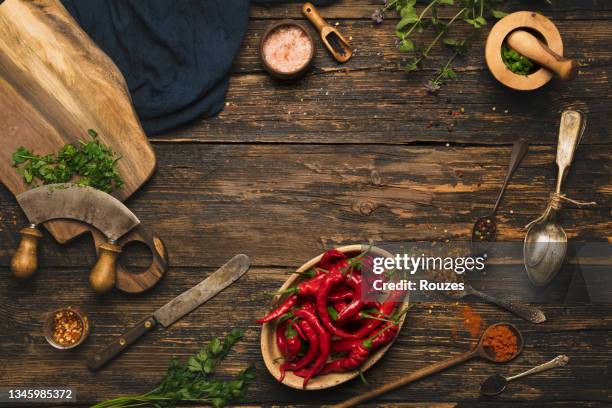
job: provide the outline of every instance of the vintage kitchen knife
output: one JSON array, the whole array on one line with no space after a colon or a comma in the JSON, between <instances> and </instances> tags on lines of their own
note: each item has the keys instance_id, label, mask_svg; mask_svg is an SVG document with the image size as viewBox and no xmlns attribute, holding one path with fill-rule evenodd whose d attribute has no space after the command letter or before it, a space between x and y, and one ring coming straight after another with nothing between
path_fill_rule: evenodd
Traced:
<instances>
[{"instance_id":1,"label":"vintage kitchen knife","mask_svg":"<svg viewBox=\"0 0 612 408\"><path fill-rule=\"evenodd\" d=\"M91 370L97 370L119 354L139 338L151 330L158 324L166 328L213 297L238 279L249 269L250 263L248 256L240 254L235 256L211 275L200 283L176 297L123 334L102 350L96 353L88 360L87 365Z\"/></svg>"},{"instance_id":2,"label":"vintage kitchen knife","mask_svg":"<svg viewBox=\"0 0 612 408\"><path fill-rule=\"evenodd\" d=\"M141 223L139 219L122 203L111 195L94 188L68 183L46 185L29 190L16 196L18 202L32 225L21 229L22 239L11 261L11 269L16 277L24 278L31 276L37 268L37 247L38 241L42 235L36 226L50 220L59 219L70 219L80 221L94 227L104 235L108 241L99 245L99 259L90 274L89 283L95 291L102 293L111 289L115 285L116 265L117 257L121 250L116 241Z\"/></svg>"}]
</instances>

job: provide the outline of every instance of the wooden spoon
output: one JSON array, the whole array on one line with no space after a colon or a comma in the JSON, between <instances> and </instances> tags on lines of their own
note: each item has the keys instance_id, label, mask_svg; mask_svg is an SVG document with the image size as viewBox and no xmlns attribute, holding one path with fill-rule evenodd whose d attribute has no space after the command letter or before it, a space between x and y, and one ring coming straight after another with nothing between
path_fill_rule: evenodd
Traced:
<instances>
[{"instance_id":1,"label":"wooden spoon","mask_svg":"<svg viewBox=\"0 0 612 408\"><path fill-rule=\"evenodd\" d=\"M572 78L574 74L576 66L574 61L561 56L553 51L544 43L535 36L527 31L521 30L516 30L509 34L506 40L508 46L521 54L557 75L561 80L568 80Z\"/></svg>"},{"instance_id":2,"label":"wooden spoon","mask_svg":"<svg viewBox=\"0 0 612 408\"><path fill-rule=\"evenodd\" d=\"M332 408L346 408L351 407L368 400L430 375L465 362L477 357L483 358L492 362L503 363L510 361L521 353L523 346L523 339L519 330L514 326L508 323L498 323L488 327L483 333L477 346L470 351L461 354L450 359L439 362L423 368L389 383L343 402L332 406ZM498 360L491 350L483 346L483 340L487 332L496 327L502 325L508 326L517 338L517 350L510 358L502 361Z\"/></svg>"}]
</instances>

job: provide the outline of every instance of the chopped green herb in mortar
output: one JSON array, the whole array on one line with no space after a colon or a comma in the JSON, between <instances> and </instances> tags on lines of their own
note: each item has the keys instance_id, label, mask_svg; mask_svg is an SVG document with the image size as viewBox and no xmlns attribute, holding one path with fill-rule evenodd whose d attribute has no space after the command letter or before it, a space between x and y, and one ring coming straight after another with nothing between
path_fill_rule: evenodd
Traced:
<instances>
[{"instance_id":1,"label":"chopped green herb in mortar","mask_svg":"<svg viewBox=\"0 0 612 408\"><path fill-rule=\"evenodd\" d=\"M62 183L71 181L77 184L88 186L110 193L116 188L122 187L123 181L116 167L117 162L121 157L116 158L114 153L111 149L100 142L95 131L89 128L88 133L91 138L89 141L81 140L76 144L67 144L56 153L43 156L38 155L22 146L13 153L13 165L22 176L27 184L45 184Z\"/></svg>"},{"instance_id":2,"label":"chopped green herb in mortar","mask_svg":"<svg viewBox=\"0 0 612 408\"><path fill-rule=\"evenodd\" d=\"M507 68L514 73L521 75L528 75L534 72L536 68L535 64L531 60L514 50L510 48L503 42L501 51L502 55L502 58Z\"/></svg>"}]
</instances>

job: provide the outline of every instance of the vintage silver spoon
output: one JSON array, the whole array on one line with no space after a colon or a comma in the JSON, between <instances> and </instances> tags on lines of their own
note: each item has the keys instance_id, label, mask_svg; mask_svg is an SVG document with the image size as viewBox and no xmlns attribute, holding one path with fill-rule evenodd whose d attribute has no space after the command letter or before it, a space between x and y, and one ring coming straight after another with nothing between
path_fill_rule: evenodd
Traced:
<instances>
[{"instance_id":1,"label":"vintage silver spoon","mask_svg":"<svg viewBox=\"0 0 612 408\"><path fill-rule=\"evenodd\" d=\"M512 176L527 153L528 148L528 144L524 139L519 139L514 143L508 168L505 179L494 206L489 214L476 220L472 232L472 241L476 242L483 241L494 241L497 231L495 215L505 191Z\"/></svg>"},{"instance_id":2,"label":"vintage silver spoon","mask_svg":"<svg viewBox=\"0 0 612 408\"><path fill-rule=\"evenodd\" d=\"M548 362L535 367L522 373L509 377L505 377L499 374L496 374L489 377L481 384L481 393L490 396L498 395L504 391L508 382L527 376L534 374L557 367L566 365L570 359L565 355L560 355Z\"/></svg>"},{"instance_id":3,"label":"vintage silver spoon","mask_svg":"<svg viewBox=\"0 0 612 408\"><path fill-rule=\"evenodd\" d=\"M559 134L556 162L558 166L558 174L556 192L543 215L530 224L524 242L523 252L526 271L529 278L535 286L543 286L550 282L559 270L564 261L567 249L567 237L564 230L557 222L557 214L560 208L561 192L561 186L573 159L576 148L582 137L586 124L586 119L580 112L569 110L562 112Z\"/></svg>"},{"instance_id":4,"label":"vintage silver spoon","mask_svg":"<svg viewBox=\"0 0 612 408\"><path fill-rule=\"evenodd\" d=\"M546 321L546 316L540 309L523 303L498 298L477 290L467 282L464 282L464 290L456 291L444 291L444 294L454 299L461 299L470 295L478 297L488 302L492 303L505 309L532 323L541 323Z\"/></svg>"}]
</instances>

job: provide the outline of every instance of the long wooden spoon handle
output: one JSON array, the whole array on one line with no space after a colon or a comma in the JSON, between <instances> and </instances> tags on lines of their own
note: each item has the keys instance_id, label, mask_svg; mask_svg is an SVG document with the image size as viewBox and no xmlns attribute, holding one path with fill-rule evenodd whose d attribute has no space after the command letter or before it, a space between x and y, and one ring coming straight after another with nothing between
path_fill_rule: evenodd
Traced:
<instances>
[{"instance_id":1,"label":"long wooden spoon handle","mask_svg":"<svg viewBox=\"0 0 612 408\"><path fill-rule=\"evenodd\" d=\"M332 408L348 408L391 391L415 381L430 375L462 363L469 360L477 355L477 349L461 354L453 358L436 363L406 375L394 381L357 396L338 404L332 406Z\"/></svg>"},{"instance_id":2,"label":"long wooden spoon handle","mask_svg":"<svg viewBox=\"0 0 612 408\"><path fill-rule=\"evenodd\" d=\"M567 59L557 54L553 51L545 44L532 34L526 31L520 30L516 30L508 35L507 40L508 46L521 54L554 73L564 80L572 79L575 69L575 64L573 60Z\"/></svg>"}]
</instances>

